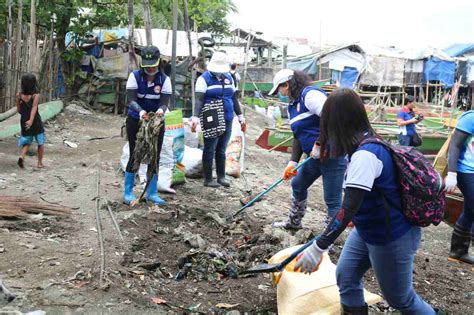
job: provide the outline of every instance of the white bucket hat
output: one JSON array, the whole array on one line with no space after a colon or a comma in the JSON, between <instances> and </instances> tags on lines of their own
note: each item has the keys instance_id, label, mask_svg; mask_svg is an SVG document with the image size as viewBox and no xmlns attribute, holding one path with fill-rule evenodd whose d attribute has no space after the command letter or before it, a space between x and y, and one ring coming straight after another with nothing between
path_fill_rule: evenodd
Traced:
<instances>
[{"instance_id":1,"label":"white bucket hat","mask_svg":"<svg viewBox=\"0 0 474 315\"><path fill-rule=\"evenodd\" d=\"M207 70L212 72L221 73L225 73L230 71L230 65L229 60L226 53L222 52L215 52L212 56L211 60L207 66Z\"/></svg>"},{"instance_id":2,"label":"white bucket hat","mask_svg":"<svg viewBox=\"0 0 474 315\"><path fill-rule=\"evenodd\" d=\"M273 79L273 86L269 93L269 95L273 95L277 90L279 85L290 80L293 76L294 75L294 71L290 69L282 69L276 73Z\"/></svg>"}]
</instances>

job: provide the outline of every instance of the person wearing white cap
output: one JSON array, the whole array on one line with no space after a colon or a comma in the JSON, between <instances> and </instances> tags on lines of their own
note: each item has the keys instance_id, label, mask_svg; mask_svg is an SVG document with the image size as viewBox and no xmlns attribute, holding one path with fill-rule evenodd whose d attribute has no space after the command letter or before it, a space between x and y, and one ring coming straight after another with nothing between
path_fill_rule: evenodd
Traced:
<instances>
[{"instance_id":1,"label":"person wearing white cap","mask_svg":"<svg viewBox=\"0 0 474 315\"><path fill-rule=\"evenodd\" d=\"M282 69L274 75L273 86L269 94L274 94L278 91L281 96L288 96L290 101L288 108L288 114L290 125L294 135L291 158L286 167L283 176L285 180L292 179L292 200L288 219L284 221L273 222L273 227L289 229L302 229L302 220L306 212L308 189L321 175L323 179L324 198L328 211L328 220L334 216L341 207L343 177L347 166L347 161L346 157L330 158L322 162L319 158L320 147L318 141L320 130L320 115L327 97L325 92L311 85L311 78L302 71L294 71L290 69ZM294 171L303 153L314 157L309 162L303 165L299 171Z\"/></svg>"},{"instance_id":2,"label":"person wearing white cap","mask_svg":"<svg viewBox=\"0 0 474 315\"><path fill-rule=\"evenodd\" d=\"M236 93L236 89L230 72L230 65L227 56L224 52L215 52L207 66L207 70L197 79L195 88L196 100L193 117L191 117L192 128L193 133L200 122L199 116L203 119L202 128L206 131L207 126L212 126L218 130L214 135L209 136L204 133L204 146L202 159L203 163L204 182L204 186L216 188L220 186L229 187L229 183L225 178L226 148L232 132L232 123L235 112L241 125L241 129L244 133L246 129L245 120ZM207 105L211 103L219 107L213 115L203 117L203 108ZM212 169L214 157L216 161L217 182L213 178ZM223 111L223 119L218 119L217 111Z\"/></svg>"}]
</instances>

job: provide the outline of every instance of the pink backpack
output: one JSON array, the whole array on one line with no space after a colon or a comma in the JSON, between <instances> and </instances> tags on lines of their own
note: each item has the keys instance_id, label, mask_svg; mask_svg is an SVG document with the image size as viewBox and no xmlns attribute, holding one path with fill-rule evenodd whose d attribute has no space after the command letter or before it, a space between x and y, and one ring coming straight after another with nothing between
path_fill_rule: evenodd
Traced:
<instances>
[{"instance_id":1,"label":"pink backpack","mask_svg":"<svg viewBox=\"0 0 474 315\"><path fill-rule=\"evenodd\" d=\"M390 152L397 170L399 179L403 213L409 222L415 225L423 227L429 226L430 224L437 225L443 220L445 201L444 183L441 176L421 153L412 147L406 146L395 146L388 143L377 137L368 137L361 142L359 146L369 143L376 143L385 146Z\"/></svg>"}]
</instances>

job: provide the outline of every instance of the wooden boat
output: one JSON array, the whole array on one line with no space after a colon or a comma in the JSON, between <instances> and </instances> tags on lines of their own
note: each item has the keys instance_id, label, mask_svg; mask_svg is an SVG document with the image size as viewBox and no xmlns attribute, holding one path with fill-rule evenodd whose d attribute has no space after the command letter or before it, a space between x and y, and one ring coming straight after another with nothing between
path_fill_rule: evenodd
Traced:
<instances>
[{"instance_id":1,"label":"wooden boat","mask_svg":"<svg viewBox=\"0 0 474 315\"><path fill-rule=\"evenodd\" d=\"M18 113L0 123L0 139L10 137L16 134L21 132L21 127L19 123L20 119ZM38 105L39 112L44 123L48 119L54 118L53 117L60 113L64 106L62 101L58 100L56 101L52 101L44 103Z\"/></svg>"},{"instance_id":2,"label":"wooden boat","mask_svg":"<svg viewBox=\"0 0 474 315\"><path fill-rule=\"evenodd\" d=\"M447 194L446 197L446 204L444 214L444 222L453 227L457 221L463 210L464 204L464 200L461 194L460 193L456 193L454 194Z\"/></svg>"},{"instance_id":3,"label":"wooden boat","mask_svg":"<svg viewBox=\"0 0 474 315\"><path fill-rule=\"evenodd\" d=\"M271 90L273 86L273 82L245 82L245 84L243 84L241 80L241 86L239 87L241 91L244 90L247 92L257 91L257 90L261 92L267 93ZM328 83L328 80L322 80L320 81L314 81L313 80L312 85L317 87L320 88L324 85Z\"/></svg>"},{"instance_id":4,"label":"wooden boat","mask_svg":"<svg viewBox=\"0 0 474 315\"><path fill-rule=\"evenodd\" d=\"M265 149L271 149L275 146L280 145L274 150L282 152L291 152L292 141L287 139L294 137L291 130L287 128L266 128L259 137L256 142L256 144ZM447 135L435 132L425 133L421 134L424 143L419 147L417 149L424 154L430 155L437 154L439 150L443 145L447 138ZM398 142L398 128L391 128L384 126L380 126L380 128L375 128L378 134L392 143L397 144ZM286 140L289 140L283 143L281 143Z\"/></svg>"}]
</instances>

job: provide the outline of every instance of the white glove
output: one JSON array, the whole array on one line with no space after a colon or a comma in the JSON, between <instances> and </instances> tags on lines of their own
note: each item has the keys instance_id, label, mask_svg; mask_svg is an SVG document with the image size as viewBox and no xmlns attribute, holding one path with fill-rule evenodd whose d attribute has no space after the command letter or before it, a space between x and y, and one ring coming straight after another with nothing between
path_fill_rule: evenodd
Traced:
<instances>
[{"instance_id":1,"label":"white glove","mask_svg":"<svg viewBox=\"0 0 474 315\"><path fill-rule=\"evenodd\" d=\"M297 262L294 268L294 272L300 271L306 274L309 274L318 270L320 264L323 258L323 254L327 250L323 250L318 247L316 241L313 241L313 244L303 251L297 258Z\"/></svg>"},{"instance_id":2,"label":"white glove","mask_svg":"<svg viewBox=\"0 0 474 315\"><path fill-rule=\"evenodd\" d=\"M444 190L449 193L452 193L455 189L457 185L457 173L455 172L448 172L448 173L445 179L445 188Z\"/></svg>"},{"instance_id":3,"label":"white glove","mask_svg":"<svg viewBox=\"0 0 474 315\"><path fill-rule=\"evenodd\" d=\"M246 122L245 118L244 118L243 114L239 114L241 115L238 115L238 120L240 124L241 122L241 124Z\"/></svg>"},{"instance_id":4,"label":"white glove","mask_svg":"<svg viewBox=\"0 0 474 315\"><path fill-rule=\"evenodd\" d=\"M159 117L163 116L164 112L163 109L159 108L156 112L156 113Z\"/></svg>"},{"instance_id":5,"label":"white glove","mask_svg":"<svg viewBox=\"0 0 474 315\"><path fill-rule=\"evenodd\" d=\"M321 146L317 143L315 143L310 154L310 156L314 159L318 159L320 158L320 154Z\"/></svg>"},{"instance_id":6,"label":"white glove","mask_svg":"<svg viewBox=\"0 0 474 315\"><path fill-rule=\"evenodd\" d=\"M139 113L139 118L142 119L143 119L143 114L144 116L147 112L145 110L141 110Z\"/></svg>"}]
</instances>

